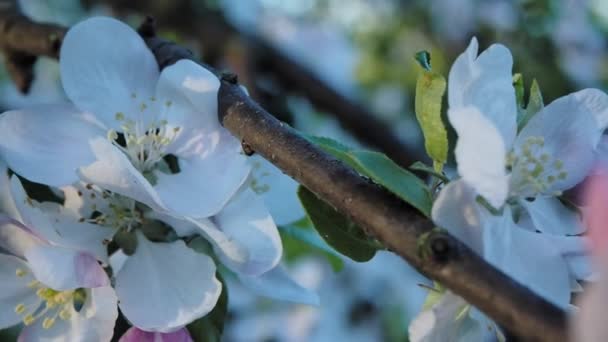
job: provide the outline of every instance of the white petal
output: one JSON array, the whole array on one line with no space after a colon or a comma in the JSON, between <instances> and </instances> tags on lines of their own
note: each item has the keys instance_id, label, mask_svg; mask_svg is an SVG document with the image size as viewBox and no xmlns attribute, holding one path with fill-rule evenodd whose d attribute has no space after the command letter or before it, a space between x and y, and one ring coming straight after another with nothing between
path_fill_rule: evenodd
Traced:
<instances>
[{"instance_id":1,"label":"white petal","mask_svg":"<svg viewBox=\"0 0 608 342\"><path fill-rule=\"evenodd\" d=\"M211 311L215 305L221 292L222 285L215 277L216 268L211 258L190 249L181 240L171 243L151 243L138 232L138 244L135 253L129 257L116 277L116 289L120 302L120 307L125 316L136 326L143 330L152 331L169 332L187 324Z\"/></svg>"},{"instance_id":2,"label":"white petal","mask_svg":"<svg viewBox=\"0 0 608 342\"><path fill-rule=\"evenodd\" d=\"M513 167L511 182L512 188L516 190L520 196L532 196L536 195L534 190L531 186L523 187L517 184L526 184L526 170L530 171L530 164L523 162L524 158L522 156L525 144L532 139L539 137L543 138L543 147L536 147L533 152L534 157L541 158L542 154L546 154L549 158L539 178L543 182L550 176L557 178L543 193L551 195L556 191L560 191L568 189L579 183L590 171L593 165L595 156L594 151L601 133L597 128L597 124L593 116L573 93L554 101L544 108L532 118L519 134L514 145L514 152L520 159ZM555 165L555 159L560 160L563 166L559 170ZM563 180L558 178L559 172L566 172L566 176Z\"/></svg>"},{"instance_id":3,"label":"white petal","mask_svg":"<svg viewBox=\"0 0 608 342\"><path fill-rule=\"evenodd\" d=\"M450 70L448 88L448 99L450 109L457 109L470 106L475 107L488 119L492 122L501 135L508 148L514 140L517 129L516 123L517 115L515 92L512 82L512 71L513 59L508 49L502 45L494 44L477 57L478 45L477 40L473 38L467 50L457 58Z\"/></svg>"},{"instance_id":4,"label":"white petal","mask_svg":"<svg viewBox=\"0 0 608 342\"><path fill-rule=\"evenodd\" d=\"M0 214L0 248L18 257L23 257L28 250L43 242L39 237L35 235L31 229L20 222L2 214Z\"/></svg>"},{"instance_id":5,"label":"white petal","mask_svg":"<svg viewBox=\"0 0 608 342\"><path fill-rule=\"evenodd\" d=\"M574 235L582 233L585 229L579 216L576 212L571 209L566 207L555 197L539 197L532 201L522 200L518 202L528 211L536 229L545 233L561 235Z\"/></svg>"},{"instance_id":6,"label":"white petal","mask_svg":"<svg viewBox=\"0 0 608 342\"><path fill-rule=\"evenodd\" d=\"M83 306L79 312L73 309L69 320L62 320L58 318L50 329L44 329L41 322L37 322L23 329L19 339L20 342L54 342L77 341L95 341L106 342L110 341L113 335L115 323L118 316L117 302L117 298L112 288L108 286L90 289L86 291L87 297Z\"/></svg>"},{"instance_id":7,"label":"white petal","mask_svg":"<svg viewBox=\"0 0 608 342\"><path fill-rule=\"evenodd\" d=\"M36 307L35 304L41 302L32 289L26 285L34 279L28 265L22 260L16 257L0 253L0 330L19 323L23 317L15 313L15 307L19 304ZM16 276L17 268L27 272L24 276Z\"/></svg>"},{"instance_id":8,"label":"white petal","mask_svg":"<svg viewBox=\"0 0 608 342\"><path fill-rule=\"evenodd\" d=\"M270 213L277 225L286 225L296 221L306 215L297 196L297 189L299 185L296 181L283 173L282 171L259 155L255 155L249 158L252 162L252 180L251 188L263 198Z\"/></svg>"},{"instance_id":9,"label":"white petal","mask_svg":"<svg viewBox=\"0 0 608 342\"><path fill-rule=\"evenodd\" d=\"M457 180L449 183L442 189L433 205L432 212L432 218L434 223L447 230L451 234L480 254L482 253L482 241L483 235L482 231L484 216L479 205L475 202L476 195L471 187L466 184L463 180Z\"/></svg>"},{"instance_id":10,"label":"white petal","mask_svg":"<svg viewBox=\"0 0 608 342\"><path fill-rule=\"evenodd\" d=\"M13 197L11 193L10 180L7 167L4 161L0 159L0 213L3 213L10 217L19 221L21 221L20 215L15 205Z\"/></svg>"},{"instance_id":11,"label":"white petal","mask_svg":"<svg viewBox=\"0 0 608 342\"><path fill-rule=\"evenodd\" d=\"M506 209L501 217L490 217L493 219L484 230L484 256L487 261L510 276L515 280L529 288L546 299L563 308L568 305L570 298L570 281L568 267L561 254L548 239L544 238L543 234L528 231L518 227L512 220L510 210Z\"/></svg>"},{"instance_id":12,"label":"white petal","mask_svg":"<svg viewBox=\"0 0 608 342\"><path fill-rule=\"evenodd\" d=\"M506 146L501 135L494 124L490 121L475 107L468 107L459 109L449 109L448 114L451 123L458 135L458 139L455 149L455 155L458 166L458 171L461 177L493 206L497 208L502 206L508 194L508 178L506 174Z\"/></svg>"},{"instance_id":13,"label":"white petal","mask_svg":"<svg viewBox=\"0 0 608 342\"><path fill-rule=\"evenodd\" d=\"M576 99L578 101L587 108L588 111L592 113L597 122L599 130L603 132L608 126L608 95L602 91L598 89L589 88L587 89L581 90L572 94Z\"/></svg>"},{"instance_id":14,"label":"white petal","mask_svg":"<svg viewBox=\"0 0 608 342\"><path fill-rule=\"evenodd\" d=\"M543 235L560 253L568 265L570 272L571 278L581 280L590 280L594 274L594 270L591 264L590 253L590 248L591 242L587 236L569 236L547 235Z\"/></svg>"},{"instance_id":15,"label":"white petal","mask_svg":"<svg viewBox=\"0 0 608 342\"><path fill-rule=\"evenodd\" d=\"M22 185L17 176L11 177L11 188L16 205L25 224L38 236L54 244L76 250L85 251L91 254L99 260L107 262L107 248L103 241L110 239L114 233L114 229L84 222L79 222L72 216L63 212L62 207L55 203L46 203L46 208L53 208L53 210L43 210L36 206L39 204L28 198Z\"/></svg>"},{"instance_id":16,"label":"white petal","mask_svg":"<svg viewBox=\"0 0 608 342\"><path fill-rule=\"evenodd\" d=\"M252 276L238 275L241 282L245 287L253 291L259 295L275 299L311 305L319 305L319 297L317 293L311 290L305 288L295 282L286 271L283 267L279 265L273 269L259 276Z\"/></svg>"},{"instance_id":17,"label":"white petal","mask_svg":"<svg viewBox=\"0 0 608 342\"><path fill-rule=\"evenodd\" d=\"M86 117L70 105L45 105L24 110L10 111L0 115L0 152L10 168L20 175L32 181L53 186L62 186L70 184L78 180L76 170L80 167L92 163L95 159L87 141L100 134L100 128L86 121Z\"/></svg>"},{"instance_id":18,"label":"white petal","mask_svg":"<svg viewBox=\"0 0 608 342\"><path fill-rule=\"evenodd\" d=\"M116 112L123 112L126 118L136 119L139 112L138 108L142 101L148 101L154 94L154 88L159 76L158 66L154 57L142 39L133 29L121 22L111 18L95 17L86 20L72 27L64 38L60 54L60 65L62 82L68 97L79 109L93 113L109 127L119 128L120 124L115 118ZM132 94L136 94L137 98L132 98Z\"/></svg>"},{"instance_id":19,"label":"white petal","mask_svg":"<svg viewBox=\"0 0 608 342\"><path fill-rule=\"evenodd\" d=\"M471 341L485 341L484 337L487 333L486 327L482 325L477 321L472 319L467 312L461 317L457 317L465 308L467 304L463 299L448 291L442 297L431 309L422 311L410 324L408 331L411 342L448 342Z\"/></svg>"},{"instance_id":20,"label":"white petal","mask_svg":"<svg viewBox=\"0 0 608 342\"><path fill-rule=\"evenodd\" d=\"M90 145L93 150L97 160L89 166L81 168L79 172L80 177L85 181L91 183L109 191L129 197L145 204L155 210L164 210L158 195L152 186L132 164L126 155L104 138L100 138L91 140Z\"/></svg>"},{"instance_id":21,"label":"white petal","mask_svg":"<svg viewBox=\"0 0 608 342\"><path fill-rule=\"evenodd\" d=\"M92 255L70 249L48 245L40 245L28 250L25 255L29 265L37 280L49 287L55 290L72 290L78 288L89 288L109 285L109 278L103 269L97 261Z\"/></svg>"},{"instance_id":22,"label":"white petal","mask_svg":"<svg viewBox=\"0 0 608 342\"><path fill-rule=\"evenodd\" d=\"M188 142L193 145L185 146L183 151L178 151L180 172L176 174L167 174L160 172L156 172L157 182L154 187L165 205L172 211L181 215L199 218L212 216L220 211L246 180L250 170L250 166L242 152L240 142L223 128L219 129L211 134L201 134L200 140Z\"/></svg>"},{"instance_id":23,"label":"white petal","mask_svg":"<svg viewBox=\"0 0 608 342\"><path fill-rule=\"evenodd\" d=\"M219 244L213 245L221 261L234 271L248 275L259 275L275 267L278 263L282 254L282 244L277 228L260 197L247 188L235 196L231 201L214 219L219 229L231 240L237 243L248 253L245 260L236 260L232 258L230 253Z\"/></svg>"},{"instance_id":24,"label":"white petal","mask_svg":"<svg viewBox=\"0 0 608 342\"><path fill-rule=\"evenodd\" d=\"M217 107L217 95L220 84L218 78L205 68L189 60L181 60L176 63L164 69L161 74L156 89L156 96L162 118L167 120L169 128L179 127L178 135L169 148L169 152L177 154L184 150L190 149L193 143L202 136L218 130L220 126Z\"/></svg>"}]
</instances>

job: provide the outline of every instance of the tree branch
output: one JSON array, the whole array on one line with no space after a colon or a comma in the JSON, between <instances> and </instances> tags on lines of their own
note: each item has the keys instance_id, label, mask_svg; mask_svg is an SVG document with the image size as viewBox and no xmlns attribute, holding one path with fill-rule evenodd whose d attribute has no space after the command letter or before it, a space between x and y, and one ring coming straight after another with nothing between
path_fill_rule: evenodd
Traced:
<instances>
[{"instance_id":1,"label":"tree branch","mask_svg":"<svg viewBox=\"0 0 608 342\"><path fill-rule=\"evenodd\" d=\"M401 256L422 273L436 280L480 309L497 322L522 338L535 341L560 341L566 338L566 313L493 267L459 241L445 233L432 231L434 224L408 205L384 189L362 177L343 164L303 138L289 126L279 121L245 95L237 84L235 75L222 76L218 97L220 122L233 134L244 141L250 147L363 228L391 250ZM178 45L153 37L153 31L146 31L145 26L140 32L148 35L146 39L160 64L166 66L182 58L192 58L190 53ZM419 253L418 240L423 235L427 235L428 251L423 258ZM29 51L29 43L17 44L11 47L17 51L34 55L37 50ZM41 24L30 22L23 27L24 32L39 32L46 36L47 31L32 28ZM51 32L65 32L65 28L53 26ZM0 45L4 43L0 34ZM3 23L0 16L0 28Z\"/></svg>"}]
</instances>

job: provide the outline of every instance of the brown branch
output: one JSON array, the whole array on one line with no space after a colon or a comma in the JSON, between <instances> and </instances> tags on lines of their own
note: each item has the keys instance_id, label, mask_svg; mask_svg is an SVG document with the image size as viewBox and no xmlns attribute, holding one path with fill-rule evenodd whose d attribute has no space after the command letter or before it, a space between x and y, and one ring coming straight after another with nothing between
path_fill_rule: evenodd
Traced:
<instances>
[{"instance_id":1,"label":"brown branch","mask_svg":"<svg viewBox=\"0 0 608 342\"><path fill-rule=\"evenodd\" d=\"M0 1L0 50L4 51L6 69L20 91L26 93L29 89L33 80L33 68L38 56L45 56L58 58L61 42L65 34L65 28L50 24L35 23L25 16L21 15L18 7L15 1Z\"/></svg>"},{"instance_id":2,"label":"brown branch","mask_svg":"<svg viewBox=\"0 0 608 342\"><path fill-rule=\"evenodd\" d=\"M489 264L461 242L445 233L432 231L434 224L411 207L384 189L370 182L342 163L312 144L291 128L274 117L243 93L236 81L236 75L224 75L218 96L219 106L219 118L225 128L243 141L251 148L363 228L391 250L401 256L423 274L438 281L480 309L510 331L527 340L536 341L560 341L566 338L566 313ZM428 233L429 257L420 257L418 245L419 237ZM180 46L168 43L162 53L181 55ZM170 56L160 55L156 50L156 56L159 61L166 61Z\"/></svg>"},{"instance_id":3,"label":"brown branch","mask_svg":"<svg viewBox=\"0 0 608 342\"><path fill-rule=\"evenodd\" d=\"M480 309L497 322L522 338L534 341L560 341L566 338L566 313L493 267L463 244L448 234L432 231L433 223L386 190L372 183L303 138L289 126L279 121L244 94L236 82L236 75L221 77L221 87L218 95L219 107L219 119L226 128L250 147L363 228L390 249L401 256L422 273L436 280ZM154 31L140 30L148 35L147 39L159 63L166 66L180 58L191 58L191 53L179 46L150 36ZM428 237L426 258L419 255L418 239L426 233ZM16 50L26 52L19 46L15 46Z\"/></svg>"}]
</instances>

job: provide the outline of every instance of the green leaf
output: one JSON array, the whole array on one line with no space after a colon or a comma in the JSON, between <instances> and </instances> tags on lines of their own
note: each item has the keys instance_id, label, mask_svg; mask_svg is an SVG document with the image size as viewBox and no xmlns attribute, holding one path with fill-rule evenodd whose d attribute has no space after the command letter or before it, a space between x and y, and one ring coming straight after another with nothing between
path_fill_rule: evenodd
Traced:
<instances>
[{"instance_id":1,"label":"green leaf","mask_svg":"<svg viewBox=\"0 0 608 342\"><path fill-rule=\"evenodd\" d=\"M377 152L358 150L354 150L328 138L323 138L308 136L307 139L316 144L322 149L348 165L361 174L371 179L375 182L383 186L396 195L417 209L429 218L432 205L432 197L427 185L414 174L402 168L385 155Z\"/></svg>"},{"instance_id":2,"label":"green leaf","mask_svg":"<svg viewBox=\"0 0 608 342\"><path fill-rule=\"evenodd\" d=\"M438 172L432 167L423 163L424 162L417 161L410 166L409 169L416 171L424 172L437 178L443 182L445 183L449 183L449 178L442 172Z\"/></svg>"},{"instance_id":3,"label":"green leaf","mask_svg":"<svg viewBox=\"0 0 608 342\"><path fill-rule=\"evenodd\" d=\"M19 324L14 326L0 330L0 341L4 341L8 342L13 341L17 341L23 327L22 324Z\"/></svg>"},{"instance_id":4,"label":"green leaf","mask_svg":"<svg viewBox=\"0 0 608 342\"><path fill-rule=\"evenodd\" d=\"M365 170L365 175L369 177L375 182L383 186L402 199L416 208L429 218L432 206L432 197L425 183L412 173L402 168L386 156L378 152L366 151L352 151L350 153L354 158L360 167Z\"/></svg>"},{"instance_id":5,"label":"green leaf","mask_svg":"<svg viewBox=\"0 0 608 342\"><path fill-rule=\"evenodd\" d=\"M520 111L518 118L518 131L521 131L533 116L544 108L544 103L541 91L537 81L534 79L530 88L530 91L528 103L525 109Z\"/></svg>"},{"instance_id":6,"label":"green leaf","mask_svg":"<svg viewBox=\"0 0 608 342\"><path fill-rule=\"evenodd\" d=\"M319 234L326 242L340 253L350 258L355 261L362 262L370 260L375 255L378 245L375 241L371 240L363 231L329 205L318 198L314 194L304 187L300 186L298 190L298 196L310 220Z\"/></svg>"},{"instance_id":7,"label":"green leaf","mask_svg":"<svg viewBox=\"0 0 608 342\"><path fill-rule=\"evenodd\" d=\"M416 117L422 130L425 140L425 148L427 153L433 160L437 171L441 171L443 165L447 160L448 144L447 131L441 117L442 100L446 87L446 82L444 77L436 73L424 71L418 78L416 86L415 109Z\"/></svg>"},{"instance_id":8,"label":"green leaf","mask_svg":"<svg viewBox=\"0 0 608 342\"><path fill-rule=\"evenodd\" d=\"M326 258L334 271L340 271L344 265L340 255L325 242L314 228L307 216L297 221L279 227L279 231L283 244L284 255L287 261L293 261L298 259L303 256L314 255L320 255Z\"/></svg>"},{"instance_id":9,"label":"green leaf","mask_svg":"<svg viewBox=\"0 0 608 342\"><path fill-rule=\"evenodd\" d=\"M187 325L187 328L194 342L220 342L223 332L225 320L228 308L228 297L227 288L225 282L219 273L216 273L216 277L222 284L222 291L215 307L210 313L202 317Z\"/></svg>"}]
</instances>

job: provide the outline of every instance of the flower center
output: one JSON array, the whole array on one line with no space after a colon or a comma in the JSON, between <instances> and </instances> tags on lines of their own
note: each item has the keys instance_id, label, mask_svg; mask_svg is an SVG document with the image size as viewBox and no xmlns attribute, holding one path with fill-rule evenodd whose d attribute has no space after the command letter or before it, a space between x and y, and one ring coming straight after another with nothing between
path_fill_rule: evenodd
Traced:
<instances>
[{"instance_id":1,"label":"flower center","mask_svg":"<svg viewBox=\"0 0 608 342\"><path fill-rule=\"evenodd\" d=\"M55 323L57 319L66 321L70 319L75 309L75 305L81 306L86 298L86 293L82 289L63 291L57 291L47 287L35 279L26 284L28 288L35 292L39 300L32 304L28 305L20 303L14 307L14 312L22 317L23 324L27 326L31 325L38 321L42 321L42 327L49 330ZM16 276L21 278L29 275L28 271L18 268L16 271Z\"/></svg>"},{"instance_id":2,"label":"flower center","mask_svg":"<svg viewBox=\"0 0 608 342\"><path fill-rule=\"evenodd\" d=\"M516 152L511 150L507 157L507 165L520 173L521 177L518 178L513 187L513 192L518 193L523 193L534 196L540 193L544 193L559 180L564 180L569 175L563 169L563 161L554 157L545 150L544 143L544 138L539 136L532 136L527 138L522 146L521 151ZM532 194L529 194L531 189ZM559 196L559 193L554 194Z\"/></svg>"},{"instance_id":3,"label":"flower center","mask_svg":"<svg viewBox=\"0 0 608 342\"><path fill-rule=\"evenodd\" d=\"M136 206L137 202L132 199L100 188L91 184L86 184L85 189L78 195L87 196L92 200L89 204L93 213L90 218L80 218L79 222L86 222L103 226L110 227L120 230L130 231L141 226L144 222L142 211Z\"/></svg>"},{"instance_id":4,"label":"flower center","mask_svg":"<svg viewBox=\"0 0 608 342\"><path fill-rule=\"evenodd\" d=\"M151 108L160 108L156 104L156 99L152 97L149 102L141 101L138 106L137 120L128 119L123 112L117 112L114 117L120 124L122 136L119 140L119 133L113 129L108 130L107 137L111 142L128 156L132 163L140 172L144 173L152 170L155 166L166 154L167 147L175 138L181 127L169 127L167 120L154 120L146 125L144 119L151 116L156 117L167 117L172 105L172 101L166 101L162 107L163 113L149 113ZM132 93L132 100L137 101L137 95Z\"/></svg>"}]
</instances>

